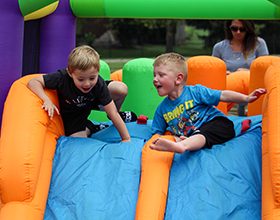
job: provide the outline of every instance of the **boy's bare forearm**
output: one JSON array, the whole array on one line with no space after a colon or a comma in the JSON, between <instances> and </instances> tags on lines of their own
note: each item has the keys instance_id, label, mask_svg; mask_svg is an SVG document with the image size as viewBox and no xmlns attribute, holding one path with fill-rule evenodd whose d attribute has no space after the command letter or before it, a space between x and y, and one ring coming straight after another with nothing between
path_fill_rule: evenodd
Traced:
<instances>
[{"instance_id":1,"label":"boy's bare forearm","mask_svg":"<svg viewBox=\"0 0 280 220\"><path fill-rule=\"evenodd\" d=\"M228 90L223 90L221 94L220 101L226 102L239 103L246 103L246 101L247 95L242 94L237 92Z\"/></svg>"},{"instance_id":2,"label":"boy's bare forearm","mask_svg":"<svg viewBox=\"0 0 280 220\"><path fill-rule=\"evenodd\" d=\"M49 96L45 93L44 89L44 85L40 81L38 78L34 78L30 80L27 85L30 90L40 98L43 102L48 101L50 100Z\"/></svg>"},{"instance_id":3,"label":"boy's bare forearm","mask_svg":"<svg viewBox=\"0 0 280 220\"><path fill-rule=\"evenodd\" d=\"M43 109L47 112L51 119L53 119L54 113L55 111L58 115L60 114L58 109L52 102L52 101L49 96L45 93L44 88L44 84L43 77L37 77L35 78L30 80L27 85L30 90L35 94L43 101L43 105L40 107Z\"/></svg>"},{"instance_id":4,"label":"boy's bare forearm","mask_svg":"<svg viewBox=\"0 0 280 220\"><path fill-rule=\"evenodd\" d=\"M118 113L116 115L112 117L112 121L114 125L118 131L122 139L122 142L132 141L131 140L129 133L125 124L121 118Z\"/></svg>"},{"instance_id":5,"label":"boy's bare forearm","mask_svg":"<svg viewBox=\"0 0 280 220\"><path fill-rule=\"evenodd\" d=\"M107 114L111 119L114 125L118 131L122 139L122 142L127 142L131 141L131 139L129 133L125 124L119 114L117 110L113 101L111 101L108 105L104 106L104 108Z\"/></svg>"},{"instance_id":6,"label":"boy's bare forearm","mask_svg":"<svg viewBox=\"0 0 280 220\"><path fill-rule=\"evenodd\" d=\"M239 103L249 103L253 102L258 99L258 98L264 94L266 94L266 89L261 88L254 90L251 94L247 95L245 95L234 91L226 90L222 91L220 99L220 101L226 102Z\"/></svg>"}]
</instances>

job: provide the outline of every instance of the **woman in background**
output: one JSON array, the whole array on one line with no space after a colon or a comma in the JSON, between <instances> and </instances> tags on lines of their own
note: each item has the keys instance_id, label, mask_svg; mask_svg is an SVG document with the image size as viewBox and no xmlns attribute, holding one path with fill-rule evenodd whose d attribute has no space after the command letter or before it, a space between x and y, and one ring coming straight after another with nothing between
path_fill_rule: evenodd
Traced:
<instances>
[{"instance_id":1,"label":"woman in background","mask_svg":"<svg viewBox=\"0 0 280 220\"><path fill-rule=\"evenodd\" d=\"M265 40L257 36L255 30L254 22L250 20L227 20L225 23L225 27L226 39L214 45L213 50L212 56L222 59L225 63L227 68L227 89L239 92L248 95L249 91L249 86L250 68L251 64L257 57L269 54L267 46ZM238 114L241 116L246 115L244 107L246 105L239 105L238 110ZM228 106L228 110L234 105L232 104Z\"/></svg>"}]
</instances>

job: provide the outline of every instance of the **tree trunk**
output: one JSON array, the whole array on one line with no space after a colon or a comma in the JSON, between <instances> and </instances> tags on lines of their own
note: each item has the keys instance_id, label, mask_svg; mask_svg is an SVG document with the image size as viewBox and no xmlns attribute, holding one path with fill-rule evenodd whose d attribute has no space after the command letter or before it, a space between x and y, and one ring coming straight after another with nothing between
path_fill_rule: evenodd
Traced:
<instances>
[{"instance_id":1,"label":"tree trunk","mask_svg":"<svg viewBox=\"0 0 280 220\"><path fill-rule=\"evenodd\" d=\"M175 41L176 25L176 20L170 20L172 21L168 21L168 23L166 27L166 53L174 51L173 50L173 46Z\"/></svg>"}]
</instances>

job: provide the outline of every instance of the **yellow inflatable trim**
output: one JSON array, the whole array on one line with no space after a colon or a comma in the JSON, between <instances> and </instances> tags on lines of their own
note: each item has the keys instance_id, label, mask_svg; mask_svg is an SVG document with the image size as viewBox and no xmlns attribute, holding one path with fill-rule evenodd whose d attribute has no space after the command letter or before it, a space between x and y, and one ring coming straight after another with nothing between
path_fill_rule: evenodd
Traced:
<instances>
[{"instance_id":1,"label":"yellow inflatable trim","mask_svg":"<svg viewBox=\"0 0 280 220\"><path fill-rule=\"evenodd\" d=\"M53 3L40 9L29 14L25 16L24 17L24 21L33 20L41 18L46 16L54 12L56 9L58 5L59 1L57 1Z\"/></svg>"}]
</instances>

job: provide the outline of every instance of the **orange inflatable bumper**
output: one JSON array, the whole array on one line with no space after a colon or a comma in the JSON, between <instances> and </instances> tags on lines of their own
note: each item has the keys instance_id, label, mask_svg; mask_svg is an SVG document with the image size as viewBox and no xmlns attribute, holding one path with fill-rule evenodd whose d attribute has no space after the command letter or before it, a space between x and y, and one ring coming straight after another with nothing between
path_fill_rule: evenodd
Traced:
<instances>
[{"instance_id":1,"label":"orange inflatable bumper","mask_svg":"<svg viewBox=\"0 0 280 220\"><path fill-rule=\"evenodd\" d=\"M225 62L218 58L210 56L196 56L189 58L187 61L188 66L188 70L187 85L193 85L200 84L208 87L212 89L221 90L225 90L226 88L226 66ZM226 115L227 115L227 103L220 102L217 108L221 111Z\"/></svg>"},{"instance_id":2,"label":"orange inflatable bumper","mask_svg":"<svg viewBox=\"0 0 280 220\"><path fill-rule=\"evenodd\" d=\"M271 64L275 63L280 62L280 57L274 56L263 56L259 57L253 61L250 70L250 78L249 89L248 94L252 93L255 89L261 88L265 88L264 79L267 70ZM252 103L248 103L248 111L247 116L260 115L262 114L262 107L264 96L261 96L259 99Z\"/></svg>"},{"instance_id":3,"label":"orange inflatable bumper","mask_svg":"<svg viewBox=\"0 0 280 220\"><path fill-rule=\"evenodd\" d=\"M118 69L120 70L117 70L114 72L110 74L110 80L117 81L123 82L122 81L122 69Z\"/></svg>"},{"instance_id":4,"label":"orange inflatable bumper","mask_svg":"<svg viewBox=\"0 0 280 220\"><path fill-rule=\"evenodd\" d=\"M280 127L280 111L279 113L280 105L280 62L271 65L267 70L265 77L265 86L267 90L267 94L264 98L263 109L263 122L262 153L262 220L269 220L280 219L280 137L279 133Z\"/></svg>"},{"instance_id":5,"label":"orange inflatable bumper","mask_svg":"<svg viewBox=\"0 0 280 220\"><path fill-rule=\"evenodd\" d=\"M39 75L29 75L18 80L12 85L4 106L0 145L0 191L1 203L0 220L12 220L16 219L27 220L43 219L50 184L52 169L52 164L56 146L56 142L59 137L64 134L64 130L61 116L55 115L52 121L41 108L43 102L33 93L27 87L27 82L32 78ZM56 91L46 91L55 105L59 107Z\"/></svg>"},{"instance_id":6,"label":"orange inflatable bumper","mask_svg":"<svg viewBox=\"0 0 280 220\"><path fill-rule=\"evenodd\" d=\"M149 149L149 145L160 135L155 135L149 140L148 140L142 150L141 176L139 191L136 210L135 220L163 220L164 216L166 205L169 183L169 178L170 170L172 165L174 153L166 152L161 152ZM172 141L176 141L172 135L164 135L160 138L165 138Z\"/></svg>"}]
</instances>

